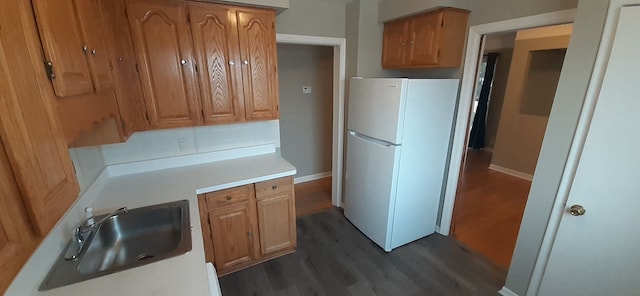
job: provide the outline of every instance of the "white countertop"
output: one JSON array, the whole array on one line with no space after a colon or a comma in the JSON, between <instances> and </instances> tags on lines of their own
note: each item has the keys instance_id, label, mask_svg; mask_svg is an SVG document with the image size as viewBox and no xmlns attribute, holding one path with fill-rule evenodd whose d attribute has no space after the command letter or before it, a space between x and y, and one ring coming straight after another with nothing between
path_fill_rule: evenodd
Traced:
<instances>
[{"instance_id":1,"label":"white countertop","mask_svg":"<svg viewBox=\"0 0 640 296\"><path fill-rule=\"evenodd\" d=\"M197 194L253 183L270 179L293 175L297 172L292 165L276 153L260 155L159 170L126 175L112 174L106 178L100 189L96 191L96 195L92 205L96 214L110 211L125 206L131 209L143 206L186 199L189 201L192 231L192 251L183 255L90 280L47 291L38 292L34 295L90 295L94 296L107 295L137 295L208 295L208 288L205 265L203 241L197 202Z\"/></svg>"}]
</instances>

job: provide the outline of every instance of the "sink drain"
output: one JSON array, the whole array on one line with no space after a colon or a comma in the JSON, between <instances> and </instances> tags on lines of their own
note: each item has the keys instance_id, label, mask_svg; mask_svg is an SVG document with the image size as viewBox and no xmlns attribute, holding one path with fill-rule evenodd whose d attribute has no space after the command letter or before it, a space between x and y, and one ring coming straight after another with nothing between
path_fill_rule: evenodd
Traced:
<instances>
[{"instance_id":1,"label":"sink drain","mask_svg":"<svg viewBox=\"0 0 640 296\"><path fill-rule=\"evenodd\" d=\"M153 258L155 257L154 255L143 253L145 254L141 254L137 256L137 260L140 261Z\"/></svg>"}]
</instances>

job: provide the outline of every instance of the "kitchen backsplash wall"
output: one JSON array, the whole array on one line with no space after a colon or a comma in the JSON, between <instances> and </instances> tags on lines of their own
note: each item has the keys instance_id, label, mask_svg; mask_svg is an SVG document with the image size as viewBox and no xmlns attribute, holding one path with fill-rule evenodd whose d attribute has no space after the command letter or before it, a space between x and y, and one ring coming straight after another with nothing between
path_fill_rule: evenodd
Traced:
<instances>
[{"instance_id":1,"label":"kitchen backsplash wall","mask_svg":"<svg viewBox=\"0 0 640 296\"><path fill-rule=\"evenodd\" d=\"M101 148L97 146L93 147L85 147L68 149L75 168L77 178L81 191L84 192L99 176L106 166L102 153Z\"/></svg>"},{"instance_id":2,"label":"kitchen backsplash wall","mask_svg":"<svg viewBox=\"0 0 640 296\"><path fill-rule=\"evenodd\" d=\"M101 146L103 157L106 165L116 164L163 158L196 154L272 143L280 147L279 120L266 121L232 124L185 128L144 132L135 133L126 143Z\"/></svg>"},{"instance_id":3,"label":"kitchen backsplash wall","mask_svg":"<svg viewBox=\"0 0 640 296\"><path fill-rule=\"evenodd\" d=\"M108 165L179 156L189 155L266 144L275 144L278 149L280 145L279 120L265 121L196 127L142 132L135 133L125 143L91 147L69 149L76 171L77 178L83 193L98 177L103 170Z\"/></svg>"}]
</instances>

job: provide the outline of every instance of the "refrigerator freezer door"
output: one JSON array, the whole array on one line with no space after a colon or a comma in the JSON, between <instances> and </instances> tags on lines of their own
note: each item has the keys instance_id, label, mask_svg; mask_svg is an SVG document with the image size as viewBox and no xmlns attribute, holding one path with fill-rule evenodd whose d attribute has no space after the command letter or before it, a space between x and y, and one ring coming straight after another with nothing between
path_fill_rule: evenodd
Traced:
<instances>
[{"instance_id":1,"label":"refrigerator freezer door","mask_svg":"<svg viewBox=\"0 0 640 296\"><path fill-rule=\"evenodd\" d=\"M406 96L408 79L376 79L372 78L366 79L359 79L355 78L350 81L348 128L361 134L384 141L396 144L401 144L403 121L406 102Z\"/></svg>"},{"instance_id":2,"label":"refrigerator freezer door","mask_svg":"<svg viewBox=\"0 0 640 296\"><path fill-rule=\"evenodd\" d=\"M347 140L347 153L344 214L356 227L386 251L391 251L391 235L392 213L394 213L395 195L397 184L397 174L398 164L401 152L401 146L397 146L380 142L374 142L359 136L355 133L349 132Z\"/></svg>"}]
</instances>

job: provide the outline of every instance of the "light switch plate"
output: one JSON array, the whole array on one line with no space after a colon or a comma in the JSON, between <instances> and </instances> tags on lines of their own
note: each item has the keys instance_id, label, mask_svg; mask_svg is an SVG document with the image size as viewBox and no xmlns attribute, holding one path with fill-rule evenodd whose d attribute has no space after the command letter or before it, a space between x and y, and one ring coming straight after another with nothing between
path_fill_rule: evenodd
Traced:
<instances>
[{"instance_id":1,"label":"light switch plate","mask_svg":"<svg viewBox=\"0 0 640 296\"><path fill-rule=\"evenodd\" d=\"M303 86L303 94L311 94L312 92L312 87L310 86Z\"/></svg>"}]
</instances>

